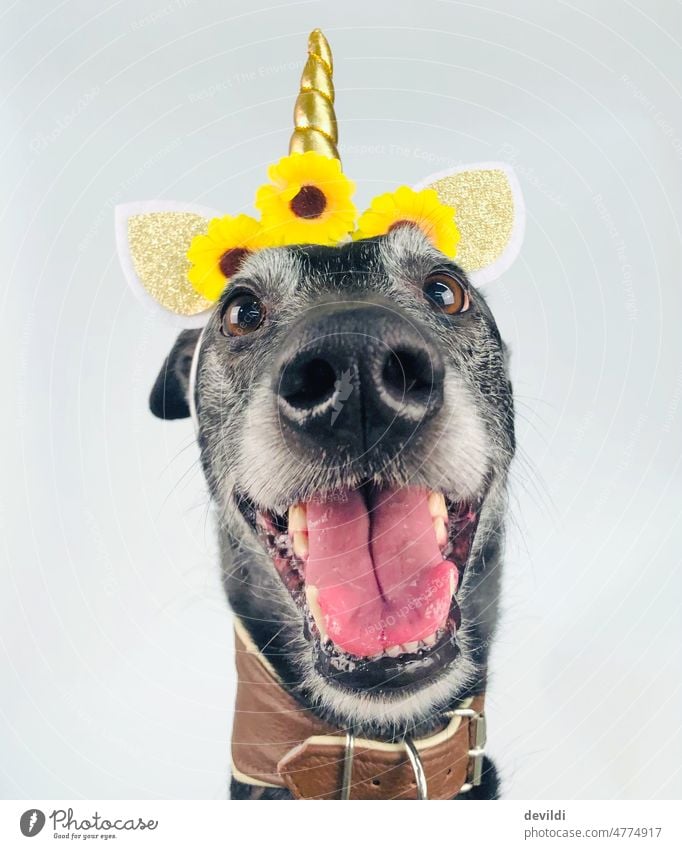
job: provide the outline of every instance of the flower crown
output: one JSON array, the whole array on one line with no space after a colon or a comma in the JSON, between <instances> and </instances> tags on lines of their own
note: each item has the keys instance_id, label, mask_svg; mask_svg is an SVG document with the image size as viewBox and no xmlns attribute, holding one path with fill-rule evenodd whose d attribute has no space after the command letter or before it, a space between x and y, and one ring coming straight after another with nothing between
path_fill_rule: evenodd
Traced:
<instances>
[{"instance_id":1,"label":"flower crown","mask_svg":"<svg viewBox=\"0 0 682 849\"><path fill-rule=\"evenodd\" d=\"M384 235L399 227L417 227L441 253L457 261L475 283L486 282L504 272L519 252L525 219L520 189L511 169L499 162L463 167L434 175L415 188L404 186L376 197L359 217L352 199L355 187L342 170L337 148L338 134L334 105L332 53L323 34L317 29L309 37L307 62L304 68L294 112L294 127L289 154L268 169L269 182L257 189L255 203L261 217L221 215L197 206L160 201L117 206L117 242L122 266L133 289L151 306L160 307L186 327L204 325L214 305L247 256L264 248L298 244L340 245L347 241Z\"/></svg>"}]
</instances>

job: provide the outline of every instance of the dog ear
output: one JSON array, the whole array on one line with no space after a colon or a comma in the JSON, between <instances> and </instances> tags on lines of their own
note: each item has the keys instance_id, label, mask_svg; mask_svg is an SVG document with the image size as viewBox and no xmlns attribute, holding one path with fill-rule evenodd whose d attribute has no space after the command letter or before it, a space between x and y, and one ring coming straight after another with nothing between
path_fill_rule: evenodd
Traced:
<instances>
[{"instance_id":1,"label":"dog ear","mask_svg":"<svg viewBox=\"0 0 682 849\"><path fill-rule=\"evenodd\" d=\"M193 357L201 331L194 329L181 332L163 365L151 391L149 402L151 411L156 416L165 420L185 418L190 417L189 394L190 376Z\"/></svg>"},{"instance_id":2,"label":"dog ear","mask_svg":"<svg viewBox=\"0 0 682 849\"><path fill-rule=\"evenodd\" d=\"M217 211L205 207L167 201L151 201L125 204L115 208L117 250L122 267L131 288L147 307L170 319L178 327L199 327L204 325L214 304L195 291L186 276L190 265L186 255L194 236L207 232L209 220L220 215Z\"/></svg>"},{"instance_id":3,"label":"dog ear","mask_svg":"<svg viewBox=\"0 0 682 849\"><path fill-rule=\"evenodd\" d=\"M512 169L504 163L491 162L464 166L432 175L413 188L417 190L431 188L437 191L440 201L455 208L455 219L460 235L455 261L467 272L467 276L477 285L496 279L509 268L519 253L525 229L525 210L520 186Z\"/></svg>"}]
</instances>

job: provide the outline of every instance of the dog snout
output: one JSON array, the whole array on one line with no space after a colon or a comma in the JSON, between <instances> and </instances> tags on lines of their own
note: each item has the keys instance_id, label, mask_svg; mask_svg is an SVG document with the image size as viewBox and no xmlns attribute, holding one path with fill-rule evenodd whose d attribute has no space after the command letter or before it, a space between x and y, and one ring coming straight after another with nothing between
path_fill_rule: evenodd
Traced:
<instances>
[{"instance_id":1,"label":"dog snout","mask_svg":"<svg viewBox=\"0 0 682 849\"><path fill-rule=\"evenodd\" d=\"M379 442L401 444L429 421L443 406L444 360L432 335L393 308L374 305L337 306L312 310L292 331L278 360L274 386L282 419L289 428L314 440L324 447L338 447L340 440L356 452L366 451Z\"/></svg>"}]
</instances>

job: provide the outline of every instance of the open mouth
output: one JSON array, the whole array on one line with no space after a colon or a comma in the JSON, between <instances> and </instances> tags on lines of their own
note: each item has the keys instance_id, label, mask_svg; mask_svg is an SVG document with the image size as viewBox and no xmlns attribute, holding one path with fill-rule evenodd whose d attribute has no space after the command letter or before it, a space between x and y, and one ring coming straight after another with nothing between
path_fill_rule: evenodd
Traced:
<instances>
[{"instance_id":1,"label":"open mouth","mask_svg":"<svg viewBox=\"0 0 682 849\"><path fill-rule=\"evenodd\" d=\"M255 525L271 556L276 569L305 618L307 636L315 646L317 669L338 683L351 687L403 688L433 676L458 656L456 635L462 619L456 595L470 554L481 503L449 501L443 494L414 487L380 488L368 483L358 488L325 493L311 500L291 505L286 516L260 511L255 512Z\"/></svg>"}]
</instances>

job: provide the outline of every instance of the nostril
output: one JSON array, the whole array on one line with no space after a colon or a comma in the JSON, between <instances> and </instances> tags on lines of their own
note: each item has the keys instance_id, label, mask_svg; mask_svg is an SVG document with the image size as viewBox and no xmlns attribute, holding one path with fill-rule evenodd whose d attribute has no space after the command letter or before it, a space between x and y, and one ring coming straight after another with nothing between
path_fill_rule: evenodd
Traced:
<instances>
[{"instance_id":1,"label":"nostril","mask_svg":"<svg viewBox=\"0 0 682 849\"><path fill-rule=\"evenodd\" d=\"M280 394L292 407L300 409L309 409L329 399L334 393L336 381L336 374L330 363L321 358L312 358L296 364L292 364L284 369L280 386Z\"/></svg>"},{"instance_id":2,"label":"nostril","mask_svg":"<svg viewBox=\"0 0 682 849\"><path fill-rule=\"evenodd\" d=\"M434 383L434 371L433 364L426 352L396 349L391 351L387 356L383 366L382 377L384 385L393 396L400 399L409 398L413 400L427 400L433 389Z\"/></svg>"}]
</instances>

